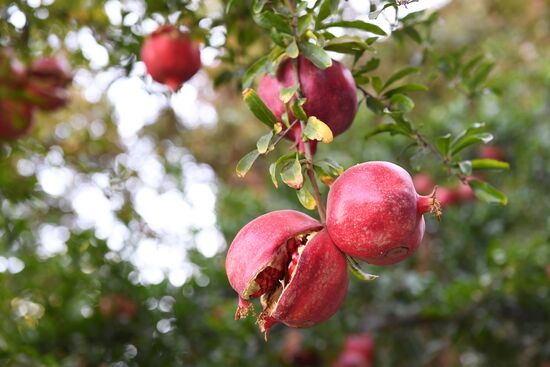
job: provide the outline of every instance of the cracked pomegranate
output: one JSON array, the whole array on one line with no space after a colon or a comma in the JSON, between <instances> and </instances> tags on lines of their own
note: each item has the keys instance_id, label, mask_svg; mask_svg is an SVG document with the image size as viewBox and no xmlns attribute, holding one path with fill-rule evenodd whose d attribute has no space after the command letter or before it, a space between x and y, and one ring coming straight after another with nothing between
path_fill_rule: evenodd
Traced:
<instances>
[{"instance_id":1,"label":"cracked pomegranate","mask_svg":"<svg viewBox=\"0 0 550 367\"><path fill-rule=\"evenodd\" d=\"M347 291L348 283L347 266L345 256L336 248L327 232L318 221L302 213L291 210L280 210L263 215L253 220L240 230L231 245L226 260L226 270L230 283L239 295L239 303L235 316L236 320L246 316L253 310L251 298L260 298L263 310L258 317L258 323L261 331L265 333L266 339L270 328L276 323L280 322L292 327L309 327L328 319L335 313L343 302Z\"/></svg>"},{"instance_id":2,"label":"cracked pomegranate","mask_svg":"<svg viewBox=\"0 0 550 367\"><path fill-rule=\"evenodd\" d=\"M402 168L392 163L374 161L359 164L348 169L334 182L329 192L327 206L327 229L334 243L346 254L376 265L387 265L396 263L409 257L418 247L422 239L425 228L423 213L430 212L440 215L440 208L434 194L427 196L419 196L416 192L410 175Z\"/></svg>"},{"instance_id":3,"label":"cracked pomegranate","mask_svg":"<svg viewBox=\"0 0 550 367\"><path fill-rule=\"evenodd\" d=\"M165 84L173 91L177 91L182 85L185 82L195 75L201 67L200 52L199 46L190 37L187 33L182 32L174 26L166 24L160 27L145 40L141 53L141 57L146 66L148 72L155 81Z\"/></svg>"},{"instance_id":4,"label":"cracked pomegranate","mask_svg":"<svg viewBox=\"0 0 550 367\"><path fill-rule=\"evenodd\" d=\"M303 95L307 100L303 107L308 116L314 116L326 123L330 128L334 136L341 134L350 127L357 112L357 97L356 86L351 72L339 62L333 60L331 67L323 70L318 68L307 59L300 56L298 60L299 80ZM281 63L275 77L268 75L264 76L258 87L258 93L260 97L276 117L280 121L285 110L285 106L278 96L283 88L291 87L296 84L293 63L289 58ZM301 135L300 125L296 125L285 137L295 141L302 153L304 149L304 145ZM311 140L310 145L314 153L317 142ZM295 118L291 113L288 119L292 122Z\"/></svg>"}]
</instances>

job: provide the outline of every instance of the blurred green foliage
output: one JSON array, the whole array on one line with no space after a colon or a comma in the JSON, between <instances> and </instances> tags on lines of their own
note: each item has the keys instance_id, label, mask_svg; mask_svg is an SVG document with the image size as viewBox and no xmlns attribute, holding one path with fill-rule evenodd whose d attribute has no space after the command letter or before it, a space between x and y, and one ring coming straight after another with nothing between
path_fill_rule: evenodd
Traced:
<instances>
[{"instance_id":1,"label":"blurred green foliage","mask_svg":"<svg viewBox=\"0 0 550 367\"><path fill-rule=\"evenodd\" d=\"M550 179L550 4L549 0L453 2L441 10L439 16L416 23L407 18L395 36L375 45L380 65L374 74L384 81L405 66L417 66L419 73L409 79L429 86L428 92L413 92L414 108L408 113L416 129L432 140L449 132L456 134L477 122L485 122L512 168L507 172L483 173L510 198L507 207L471 202L448 208L441 222L428 218L426 236L417 254L402 264L389 267L364 266L367 271L381 275L378 280L366 284L352 278L348 298L336 317L316 327L299 331L302 343L293 347L315 356L311 365L329 365L337 356L346 335L366 331L375 337L376 366L542 366L550 360L550 203L547 196ZM158 236L132 205L132 183L142 179L134 168L122 164L127 147L118 135L112 108L105 95L95 104L82 97L83 91L75 88L71 106L53 114L39 114L31 136L0 147L0 346L0 366L248 366L305 365L288 346L297 341L290 329L276 325L267 344L251 319L237 322L232 319L237 299L224 274L224 251L209 258L196 249L193 237L181 247L194 271L184 285L176 287L166 280L154 285L140 283L137 268L128 260L139 239ZM219 2L155 1L124 2L120 24L108 19L105 2L56 0L51 1L3 1L0 6L0 46L13 48L23 61L52 52L65 54L75 68L90 69L90 59L79 47L69 48L74 33L87 29L108 54L108 62L92 71L116 70L121 76L131 72L144 35L141 23L151 18L161 22L174 13L209 45L209 31L224 23L227 31L220 62L206 71L219 86L215 99L219 120L215 127L182 128L173 113L165 110L155 123L139 131L139 138L152 143L155 156L163 165L164 180L174 180L181 191L185 189L185 171L167 156L172 147L184 147L197 161L211 166L216 174L217 192L216 221L228 244L245 222L274 209L301 209L293 191L285 187L274 189L267 171L270 161L261 157L243 181L235 177L234 166L266 130L246 109L240 98L240 82L250 64L269 50L269 33L253 23L248 1L233 1L228 14ZM20 165L31 162L36 166L60 156L55 166L75 171L81 184L98 174L107 174L106 196L123 201L115 215L133 233L121 250L113 250L96 231L80 227L70 198L47 194L37 182L36 171L24 176ZM439 184L457 181L429 150L414 145L405 137L382 134L366 139L367 132L392 119L372 112L364 101L352 128L329 145L319 145L318 158L330 157L346 167L367 160L391 160L411 170L431 173ZM67 229L66 252L46 257L38 251L39 230L45 223ZM23 28L16 28L8 20L18 7L28 20ZM69 135L55 133L57 126L82 120L83 129L72 129ZM100 119L104 132L95 135L91 126ZM464 160L477 157L475 148L463 152ZM484 64L469 68L465 65L479 56ZM486 83L477 80L491 70ZM277 148L282 154L288 146Z\"/></svg>"}]
</instances>

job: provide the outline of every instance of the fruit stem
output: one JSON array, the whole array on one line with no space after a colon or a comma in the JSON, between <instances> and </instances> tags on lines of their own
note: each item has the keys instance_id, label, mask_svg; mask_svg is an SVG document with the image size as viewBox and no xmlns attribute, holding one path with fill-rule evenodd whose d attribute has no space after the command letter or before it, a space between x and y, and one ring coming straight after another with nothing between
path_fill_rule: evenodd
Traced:
<instances>
[{"instance_id":1,"label":"fruit stem","mask_svg":"<svg viewBox=\"0 0 550 367\"><path fill-rule=\"evenodd\" d=\"M438 201L436 196L437 192L438 186L435 186L431 194L424 196L419 196L418 201L418 212L421 214L429 212L435 216L437 220L441 220L442 212L441 203Z\"/></svg>"},{"instance_id":2,"label":"fruit stem","mask_svg":"<svg viewBox=\"0 0 550 367\"><path fill-rule=\"evenodd\" d=\"M316 174L313 167L313 157L310 145L307 140L304 144L304 152L306 160L306 171L312 186L314 198L320 219L321 224L326 224L326 211L316 178ZM299 67L299 58L293 58L292 63L295 83L298 85L297 96L301 98L303 97L301 87ZM286 3L290 10L294 14L291 25L295 38L298 38L296 32L298 17L295 13L295 0L291 0ZM301 131L304 131L305 127L305 122L300 120ZM297 149L299 149L299 144L297 144Z\"/></svg>"}]
</instances>

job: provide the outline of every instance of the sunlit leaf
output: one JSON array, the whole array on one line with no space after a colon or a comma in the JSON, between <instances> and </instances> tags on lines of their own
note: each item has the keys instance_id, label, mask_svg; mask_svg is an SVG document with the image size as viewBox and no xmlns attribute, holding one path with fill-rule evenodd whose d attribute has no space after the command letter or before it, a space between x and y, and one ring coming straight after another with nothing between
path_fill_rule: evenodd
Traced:
<instances>
[{"instance_id":1,"label":"sunlit leaf","mask_svg":"<svg viewBox=\"0 0 550 367\"><path fill-rule=\"evenodd\" d=\"M244 156L238 163L236 167L236 172L239 177L244 177L250 169L255 161L260 155L259 151L255 149Z\"/></svg>"},{"instance_id":2,"label":"sunlit leaf","mask_svg":"<svg viewBox=\"0 0 550 367\"><path fill-rule=\"evenodd\" d=\"M303 131L303 133L308 139L313 140L321 141L325 143L330 143L333 139L333 134L329 126L314 116L308 117L307 123Z\"/></svg>"}]
</instances>

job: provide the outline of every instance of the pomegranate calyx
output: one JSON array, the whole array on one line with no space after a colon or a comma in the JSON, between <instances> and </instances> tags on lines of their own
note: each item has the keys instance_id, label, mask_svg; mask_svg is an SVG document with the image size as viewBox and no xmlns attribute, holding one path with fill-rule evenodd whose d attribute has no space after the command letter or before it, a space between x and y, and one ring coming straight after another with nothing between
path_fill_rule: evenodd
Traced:
<instances>
[{"instance_id":1,"label":"pomegranate calyx","mask_svg":"<svg viewBox=\"0 0 550 367\"><path fill-rule=\"evenodd\" d=\"M440 202L437 198L437 194L438 186L436 185L433 190L429 195L424 196L420 196L418 200L418 210L420 214L426 213L428 212L435 216L438 221L440 220L443 213L442 210L442 206Z\"/></svg>"}]
</instances>

